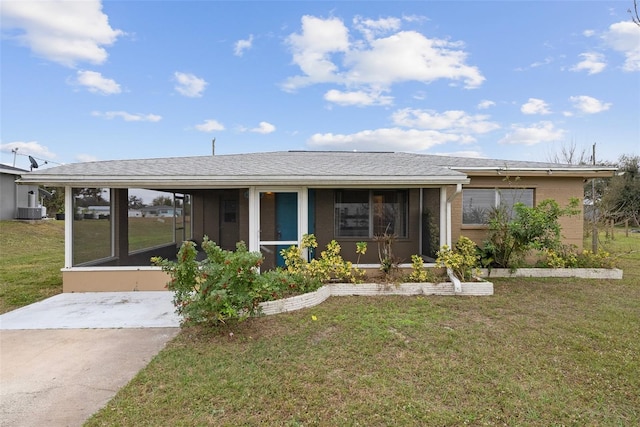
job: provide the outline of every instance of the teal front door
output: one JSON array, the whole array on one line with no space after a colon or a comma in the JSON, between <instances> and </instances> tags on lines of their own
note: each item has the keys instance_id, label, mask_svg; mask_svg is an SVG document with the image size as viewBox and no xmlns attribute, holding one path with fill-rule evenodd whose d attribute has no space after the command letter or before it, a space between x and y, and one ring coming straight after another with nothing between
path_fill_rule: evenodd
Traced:
<instances>
[{"instance_id":1,"label":"teal front door","mask_svg":"<svg viewBox=\"0 0 640 427\"><path fill-rule=\"evenodd\" d=\"M260 192L260 250L264 256L264 260L263 267L268 270L277 267L281 267L285 265L282 257L280 251L298 243L298 192L284 192Z\"/></svg>"},{"instance_id":2,"label":"teal front door","mask_svg":"<svg viewBox=\"0 0 640 427\"><path fill-rule=\"evenodd\" d=\"M275 219L276 217L277 240L282 241L292 241L297 240L298 227L297 220L298 215L297 202L297 193L276 193L275 204L276 212ZM285 249L291 245L278 245L277 250L276 265L280 267L285 267L284 259L280 254L282 249Z\"/></svg>"}]
</instances>

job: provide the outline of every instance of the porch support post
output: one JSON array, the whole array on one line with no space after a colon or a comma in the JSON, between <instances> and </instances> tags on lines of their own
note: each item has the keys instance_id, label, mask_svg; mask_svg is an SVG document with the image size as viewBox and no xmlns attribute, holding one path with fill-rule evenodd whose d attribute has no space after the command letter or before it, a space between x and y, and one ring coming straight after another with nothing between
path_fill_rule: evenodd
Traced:
<instances>
[{"instance_id":1,"label":"porch support post","mask_svg":"<svg viewBox=\"0 0 640 427\"><path fill-rule=\"evenodd\" d=\"M64 264L64 268L71 268L73 261L73 229L74 213L72 187L70 186L65 186L65 234L64 243L65 241L64 250L65 257Z\"/></svg>"},{"instance_id":2,"label":"porch support post","mask_svg":"<svg viewBox=\"0 0 640 427\"><path fill-rule=\"evenodd\" d=\"M298 218L298 246L300 246L302 239L303 235L308 233L309 204L308 193L308 187L304 187L298 191L299 196L298 199L299 199ZM305 248L303 257L308 260L307 251Z\"/></svg>"},{"instance_id":3,"label":"porch support post","mask_svg":"<svg viewBox=\"0 0 640 427\"><path fill-rule=\"evenodd\" d=\"M249 210L249 251L260 251L259 243L260 227L259 211L260 207L259 193L256 188L253 186L248 188Z\"/></svg>"},{"instance_id":4,"label":"porch support post","mask_svg":"<svg viewBox=\"0 0 640 427\"><path fill-rule=\"evenodd\" d=\"M441 247L446 244L446 245L450 245L451 237L448 233L449 229L450 229L449 225L450 219L447 215L448 214L447 205L447 187L443 185L440 189L440 236L439 247Z\"/></svg>"}]
</instances>

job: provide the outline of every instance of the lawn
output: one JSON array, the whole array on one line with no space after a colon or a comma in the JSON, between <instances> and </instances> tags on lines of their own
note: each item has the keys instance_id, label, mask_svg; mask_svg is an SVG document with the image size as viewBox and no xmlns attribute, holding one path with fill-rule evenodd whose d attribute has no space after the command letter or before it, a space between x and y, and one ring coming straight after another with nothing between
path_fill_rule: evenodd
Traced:
<instances>
[{"instance_id":1,"label":"lawn","mask_svg":"<svg viewBox=\"0 0 640 427\"><path fill-rule=\"evenodd\" d=\"M100 412L87 421L87 426L235 425L367 425L640 425L640 233L601 242L606 249L618 254L624 280L533 279L495 279L494 297L333 297L318 307L287 314L260 318L217 330L186 328ZM61 221L31 222L0 221L0 312L4 312L60 292L63 257L63 225Z\"/></svg>"},{"instance_id":2,"label":"lawn","mask_svg":"<svg viewBox=\"0 0 640 427\"><path fill-rule=\"evenodd\" d=\"M286 426L385 425L639 425L640 416L640 233L605 243L606 248L621 254L619 261L626 277L622 280L531 279L496 279L494 297L333 297L318 307L287 314L260 318L217 330L186 328L102 410L89 419L87 426L118 425L282 425Z\"/></svg>"},{"instance_id":3,"label":"lawn","mask_svg":"<svg viewBox=\"0 0 640 427\"><path fill-rule=\"evenodd\" d=\"M62 292L62 274L60 270L64 265L64 221L46 221L27 222L13 221L0 221L0 314L32 303Z\"/></svg>"}]
</instances>

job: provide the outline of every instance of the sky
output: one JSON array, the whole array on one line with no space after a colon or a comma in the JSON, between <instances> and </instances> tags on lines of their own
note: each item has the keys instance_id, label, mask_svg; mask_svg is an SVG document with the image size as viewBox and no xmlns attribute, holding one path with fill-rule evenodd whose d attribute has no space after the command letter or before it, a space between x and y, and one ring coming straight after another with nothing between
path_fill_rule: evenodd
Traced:
<instances>
[{"instance_id":1,"label":"sky","mask_svg":"<svg viewBox=\"0 0 640 427\"><path fill-rule=\"evenodd\" d=\"M216 154L295 150L390 151L546 162L570 146L590 154L595 142L598 161L615 161L622 155L640 155L640 27L634 24L628 11L634 1L256 1L53 1L5 0L1 1L0 162L29 170L29 154L42 168L81 161L211 155L214 138Z\"/></svg>"}]
</instances>

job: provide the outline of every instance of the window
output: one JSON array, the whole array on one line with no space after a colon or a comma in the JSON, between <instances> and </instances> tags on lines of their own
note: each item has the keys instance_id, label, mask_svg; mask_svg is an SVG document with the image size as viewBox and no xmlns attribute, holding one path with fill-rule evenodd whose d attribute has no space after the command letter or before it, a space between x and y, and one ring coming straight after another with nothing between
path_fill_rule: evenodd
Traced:
<instances>
[{"instance_id":1,"label":"window","mask_svg":"<svg viewBox=\"0 0 640 427\"><path fill-rule=\"evenodd\" d=\"M402 238L407 236L407 211L408 199L406 190L339 190L335 193L334 216L336 237L370 237L386 233L394 234Z\"/></svg>"},{"instance_id":2,"label":"window","mask_svg":"<svg viewBox=\"0 0 640 427\"><path fill-rule=\"evenodd\" d=\"M518 201L530 207L533 207L533 189L465 189L463 192L463 225L483 225L488 223L488 219L491 211L499 206L505 207L513 215L513 207Z\"/></svg>"}]
</instances>

